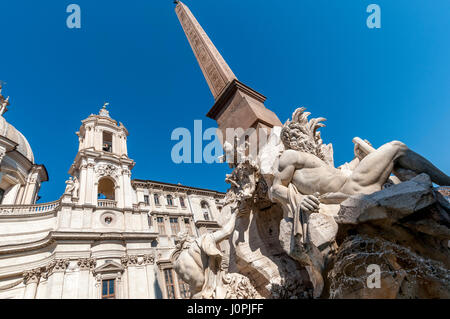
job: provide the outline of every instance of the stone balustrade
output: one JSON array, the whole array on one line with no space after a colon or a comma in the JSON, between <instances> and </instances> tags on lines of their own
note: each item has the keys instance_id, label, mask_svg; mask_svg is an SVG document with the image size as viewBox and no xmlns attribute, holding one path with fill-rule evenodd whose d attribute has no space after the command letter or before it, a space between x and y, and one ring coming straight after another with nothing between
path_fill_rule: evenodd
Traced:
<instances>
[{"instance_id":1,"label":"stone balustrade","mask_svg":"<svg viewBox=\"0 0 450 319\"><path fill-rule=\"evenodd\" d=\"M40 204L28 205L0 205L0 215L24 215L37 213L37 214L49 212L54 210L60 206L60 199L52 202Z\"/></svg>"},{"instance_id":2,"label":"stone balustrade","mask_svg":"<svg viewBox=\"0 0 450 319\"><path fill-rule=\"evenodd\" d=\"M98 207L109 208L116 208L117 206L117 202L115 200L103 199L98 199Z\"/></svg>"}]
</instances>

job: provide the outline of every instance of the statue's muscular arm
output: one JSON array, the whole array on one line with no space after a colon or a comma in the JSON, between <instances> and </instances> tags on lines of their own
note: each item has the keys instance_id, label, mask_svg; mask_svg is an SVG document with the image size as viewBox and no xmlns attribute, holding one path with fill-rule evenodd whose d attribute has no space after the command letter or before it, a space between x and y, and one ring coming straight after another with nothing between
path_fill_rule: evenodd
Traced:
<instances>
[{"instance_id":1,"label":"statue's muscular arm","mask_svg":"<svg viewBox=\"0 0 450 319\"><path fill-rule=\"evenodd\" d=\"M286 203L288 200L288 186L291 182L294 174L297 169L302 169L307 163L305 158L303 158L299 152L291 150L286 150L279 159L278 170L275 174L273 183L269 193L272 200L282 203ZM313 211L317 209L319 204L319 201L316 196L310 195L300 195L303 197L299 199L300 205L305 211Z\"/></svg>"}]
</instances>

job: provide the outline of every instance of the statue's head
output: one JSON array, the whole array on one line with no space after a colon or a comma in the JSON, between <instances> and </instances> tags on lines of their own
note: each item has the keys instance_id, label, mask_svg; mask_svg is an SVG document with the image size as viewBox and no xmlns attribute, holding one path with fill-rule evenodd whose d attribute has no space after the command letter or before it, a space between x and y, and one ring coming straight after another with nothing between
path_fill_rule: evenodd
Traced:
<instances>
[{"instance_id":1,"label":"statue's head","mask_svg":"<svg viewBox=\"0 0 450 319\"><path fill-rule=\"evenodd\" d=\"M326 126L322 122L326 120L325 118L320 118L308 120L309 112L305 112L305 107L296 109L292 116L292 120L285 123L281 131L281 139L286 149L291 149L312 154L324 160L324 156L322 150L322 141L320 134L317 130L321 127Z\"/></svg>"},{"instance_id":2,"label":"statue's head","mask_svg":"<svg viewBox=\"0 0 450 319\"><path fill-rule=\"evenodd\" d=\"M182 231L177 234L176 241L177 241L176 250L188 249L192 241L188 232L186 231Z\"/></svg>"}]
</instances>

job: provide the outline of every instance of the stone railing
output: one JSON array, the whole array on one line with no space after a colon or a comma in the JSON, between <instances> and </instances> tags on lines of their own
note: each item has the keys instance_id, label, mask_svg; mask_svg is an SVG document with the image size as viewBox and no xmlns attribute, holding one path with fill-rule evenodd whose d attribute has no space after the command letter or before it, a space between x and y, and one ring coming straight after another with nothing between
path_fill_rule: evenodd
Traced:
<instances>
[{"instance_id":1,"label":"stone railing","mask_svg":"<svg viewBox=\"0 0 450 319\"><path fill-rule=\"evenodd\" d=\"M117 206L117 202L113 200L105 199L98 199L98 203L97 205L98 207L109 208L116 208Z\"/></svg>"},{"instance_id":2,"label":"stone railing","mask_svg":"<svg viewBox=\"0 0 450 319\"><path fill-rule=\"evenodd\" d=\"M36 214L49 212L54 210L60 206L60 199L52 202L40 204L28 205L0 205L0 215L17 215Z\"/></svg>"}]
</instances>

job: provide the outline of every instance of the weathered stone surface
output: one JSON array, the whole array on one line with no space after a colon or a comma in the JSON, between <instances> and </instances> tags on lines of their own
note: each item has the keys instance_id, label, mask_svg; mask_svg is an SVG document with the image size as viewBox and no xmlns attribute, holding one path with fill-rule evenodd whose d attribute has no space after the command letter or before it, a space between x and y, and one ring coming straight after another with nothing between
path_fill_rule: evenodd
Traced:
<instances>
[{"instance_id":1,"label":"weathered stone surface","mask_svg":"<svg viewBox=\"0 0 450 319\"><path fill-rule=\"evenodd\" d=\"M350 197L341 204L341 208L335 220L340 224L354 224L371 221L385 219L398 220L431 205L436 202L435 197L432 192L432 184L430 179L427 174L422 174L409 181L394 185L390 187L369 195L364 195L360 194Z\"/></svg>"},{"instance_id":2,"label":"weathered stone surface","mask_svg":"<svg viewBox=\"0 0 450 319\"><path fill-rule=\"evenodd\" d=\"M323 245L333 243L338 230L338 226L333 217L329 216L319 213L314 213L310 215L308 224L309 230L309 240L317 247L322 247Z\"/></svg>"},{"instance_id":3,"label":"weathered stone surface","mask_svg":"<svg viewBox=\"0 0 450 319\"><path fill-rule=\"evenodd\" d=\"M335 259L334 268L328 273L329 287L329 297L338 299L359 298L371 299L416 298L450 298L450 270L442 263L419 255L409 248L402 246L380 238L373 238L363 235L349 236L341 245ZM381 268L379 287L372 287L367 283L371 281L370 275L374 272L368 270L370 265L375 265Z\"/></svg>"}]
</instances>

